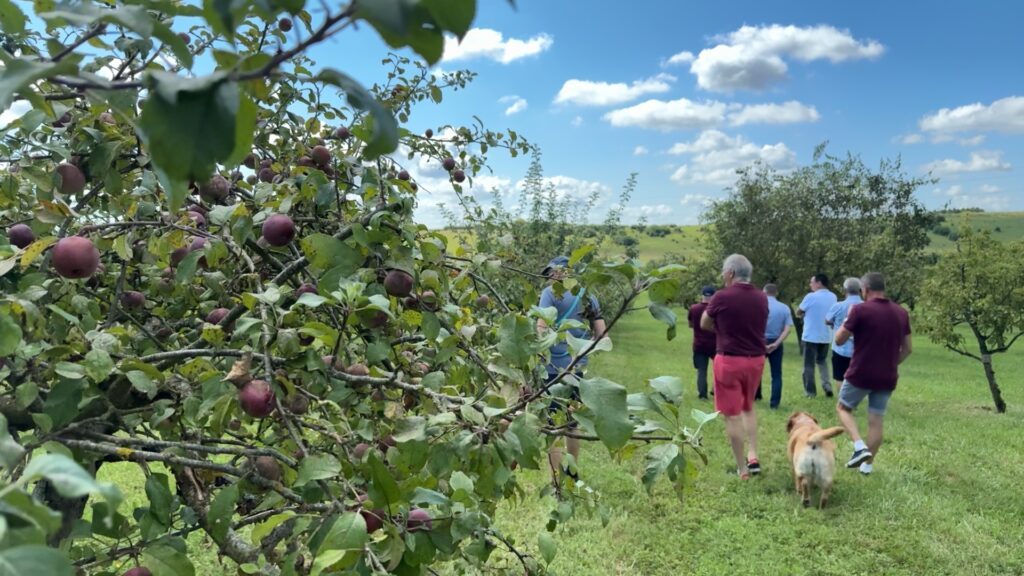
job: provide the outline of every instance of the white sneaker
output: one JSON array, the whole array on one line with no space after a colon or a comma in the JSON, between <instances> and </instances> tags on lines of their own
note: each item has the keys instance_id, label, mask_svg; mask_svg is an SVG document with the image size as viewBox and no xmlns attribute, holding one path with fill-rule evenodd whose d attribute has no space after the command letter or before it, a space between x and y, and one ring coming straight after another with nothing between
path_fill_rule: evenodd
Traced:
<instances>
[{"instance_id":1,"label":"white sneaker","mask_svg":"<svg viewBox=\"0 0 1024 576\"><path fill-rule=\"evenodd\" d=\"M873 471L873 467L871 463L865 462L859 465L859 469L860 473L864 475L870 475Z\"/></svg>"}]
</instances>

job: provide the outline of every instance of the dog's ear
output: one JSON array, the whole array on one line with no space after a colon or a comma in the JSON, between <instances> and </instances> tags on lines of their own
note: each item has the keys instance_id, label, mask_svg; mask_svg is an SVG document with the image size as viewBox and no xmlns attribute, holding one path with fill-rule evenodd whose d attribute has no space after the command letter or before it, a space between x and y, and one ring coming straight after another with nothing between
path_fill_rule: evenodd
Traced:
<instances>
[{"instance_id":1,"label":"dog's ear","mask_svg":"<svg viewBox=\"0 0 1024 576\"><path fill-rule=\"evenodd\" d=\"M802 413L794 411L788 419L787 424L787 432L791 432L794 426L795 421L797 417Z\"/></svg>"}]
</instances>

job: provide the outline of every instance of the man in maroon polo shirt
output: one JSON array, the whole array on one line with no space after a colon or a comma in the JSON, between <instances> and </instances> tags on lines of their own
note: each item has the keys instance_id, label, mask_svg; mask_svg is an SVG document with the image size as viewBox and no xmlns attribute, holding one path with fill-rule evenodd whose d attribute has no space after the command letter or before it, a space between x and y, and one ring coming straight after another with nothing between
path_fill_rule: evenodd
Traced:
<instances>
[{"instance_id":1,"label":"man in maroon polo shirt","mask_svg":"<svg viewBox=\"0 0 1024 576\"><path fill-rule=\"evenodd\" d=\"M716 334L716 355L714 365L715 408L723 414L728 435L737 466L737 474L744 480L761 472L757 451L757 420L754 408L754 399L763 373L766 351L764 332L768 315L768 297L751 283L752 265L746 257L735 253L724 260L722 274L725 287L713 296L701 319L701 327ZM744 443L746 439L747 445L746 459L744 459Z\"/></svg>"},{"instance_id":2,"label":"man in maroon polo shirt","mask_svg":"<svg viewBox=\"0 0 1024 576\"><path fill-rule=\"evenodd\" d=\"M851 361L840 390L837 410L839 418L854 442L854 452L847 464L848 469L858 467L863 474L871 474L873 459L877 454L883 439L883 420L887 404L897 384L899 366L912 352L911 333L909 315L902 307L886 298L884 277L878 273L868 273L861 281L864 302L851 308L846 320L836 333L835 342L840 346L853 337L856 343ZM868 440L866 444L861 437L853 411L866 396L868 400Z\"/></svg>"},{"instance_id":3,"label":"man in maroon polo shirt","mask_svg":"<svg viewBox=\"0 0 1024 576\"><path fill-rule=\"evenodd\" d=\"M703 330L700 325L702 315L715 291L714 286L704 286L701 290L702 300L689 308L688 319L689 325L693 331L693 342L692 346L693 364L697 372L698 399L708 399L707 375L708 366L715 355L716 349L716 339L714 333Z\"/></svg>"}]
</instances>

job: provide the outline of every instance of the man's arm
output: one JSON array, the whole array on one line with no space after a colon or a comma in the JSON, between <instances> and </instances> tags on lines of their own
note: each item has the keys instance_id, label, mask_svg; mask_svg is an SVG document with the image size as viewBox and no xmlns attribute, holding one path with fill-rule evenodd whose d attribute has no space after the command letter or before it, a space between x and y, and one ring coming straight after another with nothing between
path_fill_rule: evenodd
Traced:
<instances>
[{"instance_id":1,"label":"man's arm","mask_svg":"<svg viewBox=\"0 0 1024 576\"><path fill-rule=\"evenodd\" d=\"M538 319L536 323L536 327L538 335L543 335L548 329L546 322L542 319Z\"/></svg>"},{"instance_id":2,"label":"man's arm","mask_svg":"<svg viewBox=\"0 0 1024 576\"><path fill-rule=\"evenodd\" d=\"M777 348L783 344L791 330L792 324L786 324L782 332L778 338L773 342L768 344L767 349L768 353L774 352Z\"/></svg>"},{"instance_id":3,"label":"man's arm","mask_svg":"<svg viewBox=\"0 0 1024 576\"><path fill-rule=\"evenodd\" d=\"M912 339L910 334L906 334L903 339L900 350L898 362L900 365L905 359L911 355L912 351Z\"/></svg>"},{"instance_id":4,"label":"man's arm","mask_svg":"<svg viewBox=\"0 0 1024 576\"><path fill-rule=\"evenodd\" d=\"M845 324L836 331L834 340L836 344L841 346L845 344L850 338L853 334L846 328Z\"/></svg>"},{"instance_id":5,"label":"man's arm","mask_svg":"<svg viewBox=\"0 0 1024 576\"><path fill-rule=\"evenodd\" d=\"M602 338L606 337L606 332L607 328L605 320L603 318L599 318L592 322L592 332L594 335L595 340L599 340Z\"/></svg>"},{"instance_id":6,"label":"man's arm","mask_svg":"<svg viewBox=\"0 0 1024 576\"><path fill-rule=\"evenodd\" d=\"M706 331L713 332L715 329L714 319L705 311L702 316L700 322L700 328Z\"/></svg>"}]
</instances>

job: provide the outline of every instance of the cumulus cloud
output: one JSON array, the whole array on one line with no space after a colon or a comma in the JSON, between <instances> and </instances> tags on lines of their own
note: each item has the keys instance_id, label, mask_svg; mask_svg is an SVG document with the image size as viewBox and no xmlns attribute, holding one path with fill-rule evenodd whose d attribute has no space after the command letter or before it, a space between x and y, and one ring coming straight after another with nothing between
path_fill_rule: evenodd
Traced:
<instances>
[{"instance_id":1,"label":"cumulus cloud","mask_svg":"<svg viewBox=\"0 0 1024 576\"><path fill-rule=\"evenodd\" d=\"M911 145L921 143L923 140L923 135L916 133L910 133L899 136L895 139L898 143L906 145Z\"/></svg>"},{"instance_id":2,"label":"cumulus cloud","mask_svg":"<svg viewBox=\"0 0 1024 576\"><path fill-rule=\"evenodd\" d=\"M692 63L694 61L695 57L693 53L689 51L683 51L673 55L664 62L663 66L674 66Z\"/></svg>"},{"instance_id":3,"label":"cumulus cloud","mask_svg":"<svg viewBox=\"0 0 1024 576\"><path fill-rule=\"evenodd\" d=\"M758 161L779 169L790 169L796 165L796 154L781 142L770 145L758 145L747 140L741 135L731 137L717 130L705 130L694 141L675 144L668 152L675 155L692 155L688 163L678 167L671 176L672 180L680 184L707 184L725 186L734 183L736 179L736 170Z\"/></svg>"},{"instance_id":4,"label":"cumulus cloud","mask_svg":"<svg viewBox=\"0 0 1024 576\"><path fill-rule=\"evenodd\" d=\"M644 146L640 145L635 147L633 154L635 156L640 156L647 155L650 151Z\"/></svg>"},{"instance_id":5,"label":"cumulus cloud","mask_svg":"<svg viewBox=\"0 0 1024 576\"><path fill-rule=\"evenodd\" d=\"M981 145L985 139L985 135L979 134L969 138L960 139L959 142L960 145L966 147L971 147Z\"/></svg>"},{"instance_id":6,"label":"cumulus cloud","mask_svg":"<svg viewBox=\"0 0 1024 576\"><path fill-rule=\"evenodd\" d=\"M29 102L22 100L18 100L5 110L0 113L0 128L5 127L15 120L16 120L33 108Z\"/></svg>"},{"instance_id":7,"label":"cumulus cloud","mask_svg":"<svg viewBox=\"0 0 1024 576\"><path fill-rule=\"evenodd\" d=\"M554 41L550 35L543 33L534 36L526 40L511 38L505 39L502 33L493 29L481 28L473 28L467 32L461 42L456 38L451 36L446 37L442 61L451 62L485 58L503 64L508 64L517 60L537 55L551 48Z\"/></svg>"},{"instance_id":8,"label":"cumulus cloud","mask_svg":"<svg viewBox=\"0 0 1024 576\"><path fill-rule=\"evenodd\" d=\"M734 126L741 126L747 124L785 124L811 122L819 121L820 116L815 107L806 105L796 101L789 101L781 104L759 104L745 106L737 112L730 114L729 119L730 124Z\"/></svg>"},{"instance_id":9,"label":"cumulus cloud","mask_svg":"<svg viewBox=\"0 0 1024 576\"><path fill-rule=\"evenodd\" d=\"M518 113L526 109L528 105L527 100L515 95L508 96L505 96L499 99L498 103L509 104L504 113L507 117Z\"/></svg>"},{"instance_id":10,"label":"cumulus cloud","mask_svg":"<svg viewBox=\"0 0 1024 576\"><path fill-rule=\"evenodd\" d=\"M920 129L924 131L949 133L958 132L987 132L1024 133L1024 96L1012 96L995 101L989 105L975 103L955 108L943 108L933 114L926 116L919 121Z\"/></svg>"},{"instance_id":11,"label":"cumulus cloud","mask_svg":"<svg viewBox=\"0 0 1024 576\"><path fill-rule=\"evenodd\" d=\"M574 79L566 80L553 101L557 104L575 104L585 106L606 106L622 104L631 101L648 94L667 92L671 87L670 83L676 80L673 76L666 74L660 74L653 77L635 81L630 84L622 83L612 83Z\"/></svg>"},{"instance_id":12,"label":"cumulus cloud","mask_svg":"<svg viewBox=\"0 0 1024 576\"><path fill-rule=\"evenodd\" d=\"M709 206L715 199L714 197L702 194L687 193L680 199L680 204L684 206L690 207L694 206L703 207Z\"/></svg>"},{"instance_id":13,"label":"cumulus cloud","mask_svg":"<svg viewBox=\"0 0 1024 576\"><path fill-rule=\"evenodd\" d=\"M874 40L859 41L846 30L840 30L828 25L809 27L771 25L767 26L744 26L735 31L718 38L719 44L701 51L691 65L690 70L697 78L698 87L711 91L762 90L786 78L788 67L786 59L803 61L826 60L835 63L851 60L878 58L886 48Z\"/></svg>"},{"instance_id":14,"label":"cumulus cloud","mask_svg":"<svg viewBox=\"0 0 1024 576\"><path fill-rule=\"evenodd\" d=\"M955 184L944 188L937 188L933 190L933 194L945 199L945 203L954 208L980 208L992 211L998 211L1007 210L1010 206L1010 200L1004 195L997 194L1001 188L991 185L983 185L974 192L967 192L962 185Z\"/></svg>"},{"instance_id":15,"label":"cumulus cloud","mask_svg":"<svg viewBox=\"0 0 1024 576\"><path fill-rule=\"evenodd\" d=\"M603 117L615 127L640 127L665 131L708 128L728 123L733 126L756 124L786 124L817 121L821 117L815 108L796 101L790 101L780 104L770 103L746 105L709 100L697 102L684 98L668 101L652 99L632 106L611 111Z\"/></svg>"},{"instance_id":16,"label":"cumulus cloud","mask_svg":"<svg viewBox=\"0 0 1024 576\"><path fill-rule=\"evenodd\" d=\"M684 97L676 100L666 101L651 99L633 106L611 111L604 115L605 120L617 127L641 127L666 131L676 129L695 129L711 127L722 123L729 108L727 104L715 101L695 102Z\"/></svg>"},{"instance_id":17,"label":"cumulus cloud","mask_svg":"<svg viewBox=\"0 0 1024 576\"><path fill-rule=\"evenodd\" d=\"M954 159L944 159L931 162L924 166L924 170L939 175L944 175L973 172L998 171L1007 171L1012 169L1012 164L1002 161L1002 153L997 151L980 151L971 153L969 160L965 161Z\"/></svg>"},{"instance_id":18,"label":"cumulus cloud","mask_svg":"<svg viewBox=\"0 0 1024 576\"><path fill-rule=\"evenodd\" d=\"M570 123L575 127L580 127L583 123L583 118L577 114Z\"/></svg>"}]
</instances>

